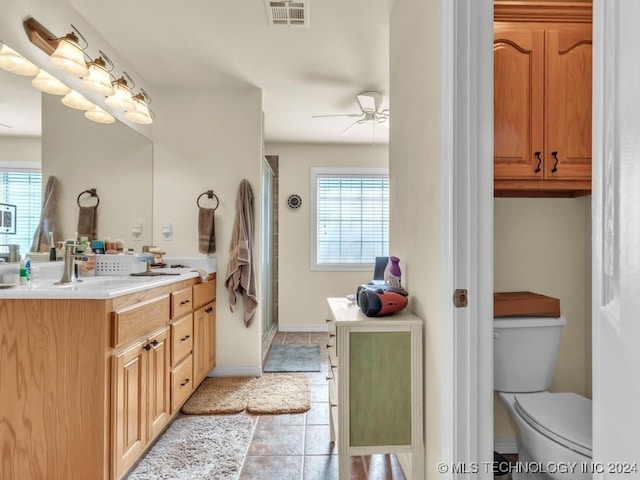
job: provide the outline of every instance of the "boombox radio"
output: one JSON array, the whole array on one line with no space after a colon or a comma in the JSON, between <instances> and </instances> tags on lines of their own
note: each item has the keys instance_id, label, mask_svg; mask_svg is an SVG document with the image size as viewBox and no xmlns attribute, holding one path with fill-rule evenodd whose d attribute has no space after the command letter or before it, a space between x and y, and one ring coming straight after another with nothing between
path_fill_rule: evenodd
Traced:
<instances>
[{"instance_id":1,"label":"boombox radio","mask_svg":"<svg viewBox=\"0 0 640 480\"><path fill-rule=\"evenodd\" d=\"M364 314L370 317L385 316L391 315L405 308L408 303L408 292L402 288L386 285L365 284L358 287L356 295L357 303Z\"/></svg>"}]
</instances>

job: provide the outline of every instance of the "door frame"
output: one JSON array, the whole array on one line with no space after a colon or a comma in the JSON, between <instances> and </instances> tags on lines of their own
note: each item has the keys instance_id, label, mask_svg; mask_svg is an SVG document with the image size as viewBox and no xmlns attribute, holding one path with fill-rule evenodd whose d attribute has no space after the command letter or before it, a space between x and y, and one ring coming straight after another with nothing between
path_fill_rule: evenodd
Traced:
<instances>
[{"instance_id":1,"label":"door frame","mask_svg":"<svg viewBox=\"0 0 640 480\"><path fill-rule=\"evenodd\" d=\"M442 20L442 213L444 245L442 304L442 347L441 436L442 463L465 467L455 473L451 467L442 475L447 478L467 478L470 472L481 478L491 479L494 475L489 467L493 459L493 188L493 0L440 1ZM452 300L453 291L459 288L467 288L468 306L455 309Z\"/></svg>"}]
</instances>

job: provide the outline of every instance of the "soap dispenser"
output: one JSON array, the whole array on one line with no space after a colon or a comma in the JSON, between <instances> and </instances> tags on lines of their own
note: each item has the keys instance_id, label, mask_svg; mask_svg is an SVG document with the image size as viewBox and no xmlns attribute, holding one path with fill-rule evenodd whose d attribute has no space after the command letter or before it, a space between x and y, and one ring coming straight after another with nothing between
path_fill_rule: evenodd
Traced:
<instances>
[{"instance_id":1,"label":"soap dispenser","mask_svg":"<svg viewBox=\"0 0 640 480\"><path fill-rule=\"evenodd\" d=\"M400 258L393 256L388 257L392 265L389 268L389 272L388 277L387 284L393 287L401 288L401 271L399 265Z\"/></svg>"}]
</instances>

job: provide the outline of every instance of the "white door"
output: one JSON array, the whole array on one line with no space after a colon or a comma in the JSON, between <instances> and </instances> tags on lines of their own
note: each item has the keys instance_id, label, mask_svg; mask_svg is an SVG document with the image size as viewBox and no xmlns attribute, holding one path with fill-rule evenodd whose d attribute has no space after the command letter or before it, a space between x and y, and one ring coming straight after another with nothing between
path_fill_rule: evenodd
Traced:
<instances>
[{"instance_id":1,"label":"white door","mask_svg":"<svg viewBox=\"0 0 640 480\"><path fill-rule=\"evenodd\" d=\"M595 478L639 478L640 458L640 329L640 93L640 60L636 40L640 40L637 21L640 16L640 3L636 0L594 0L594 61L593 212L593 447Z\"/></svg>"}]
</instances>

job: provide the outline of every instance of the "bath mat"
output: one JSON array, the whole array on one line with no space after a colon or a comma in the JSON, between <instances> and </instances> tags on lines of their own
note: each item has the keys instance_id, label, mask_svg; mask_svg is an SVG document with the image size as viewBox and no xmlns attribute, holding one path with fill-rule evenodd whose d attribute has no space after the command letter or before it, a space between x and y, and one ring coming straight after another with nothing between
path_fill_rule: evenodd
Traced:
<instances>
[{"instance_id":1,"label":"bath mat","mask_svg":"<svg viewBox=\"0 0 640 480\"><path fill-rule=\"evenodd\" d=\"M236 413L246 409L249 413L263 414L301 413L310 409L310 385L307 376L291 375L265 375L258 378L250 377L207 377L182 407L182 413L190 415L198 415Z\"/></svg>"},{"instance_id":2,"label":"bath mat","mask_svg":"<svg viewBox=\"0 0 640 480\"><path fill-rule=\"evenodd\" d=\"M175 420L149 451L126 480L234 480L239 472L250 442L254 427L252 420L247 415L234 415L232 416L206 416L184 417Z\"/></svg>"},{"instance_id":3,"label":"bath mat","mask_svg":"<svg viewBox=\"0 0 640 480\"><path fill-rule=\"evenodd\" d=\"M246 407L246 386L255 379L252 377L207 377L182 407L182 412L186 414L202 415L203 414L229 414L242 412Z\"/></svg>"},{"instance_id":4,"label":"bath mat","mask_svg":"<svg viewBox=\"0 0 640 480\"><path fill-rule=\"evenodd\" d=\"M316 344L276 344L272 346L263 370L265 372L309 372L320 371L320 345Z\"/></svg>"}]
</instances>

